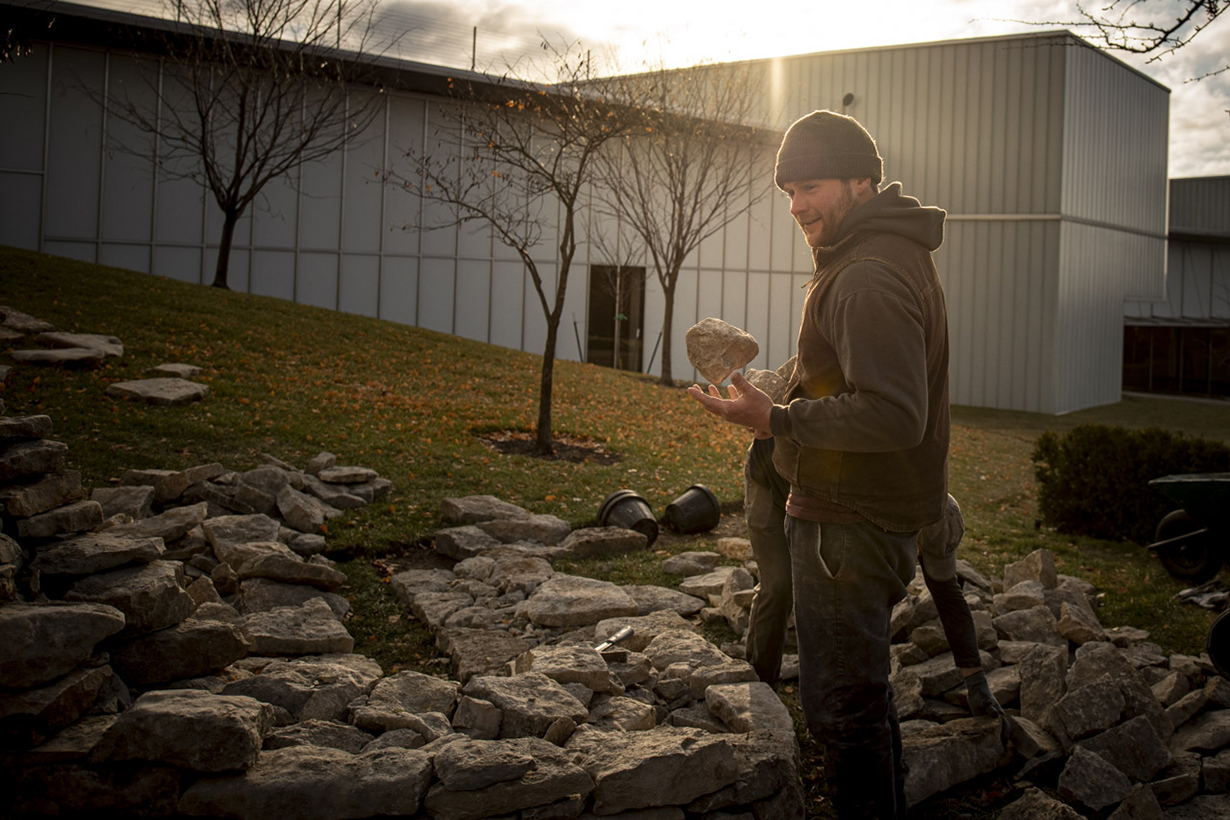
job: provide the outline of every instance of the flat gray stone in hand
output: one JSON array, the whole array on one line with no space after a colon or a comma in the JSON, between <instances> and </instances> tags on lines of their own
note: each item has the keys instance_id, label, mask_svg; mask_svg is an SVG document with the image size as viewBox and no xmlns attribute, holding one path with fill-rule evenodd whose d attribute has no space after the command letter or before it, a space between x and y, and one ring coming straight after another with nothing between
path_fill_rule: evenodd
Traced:
<instances>
[{"instance_id":1,"label":"flat gray stone in hand","mask_svg":"<svg viewBox=\"0 0 1230 820\"><path fill-rule=\"evenodd\" d=\"M714 384L720 384L736 370L742 368L755 358L759 351L758 343L750 334L719 319L710 317L702 320L689 328L685 337L688 359L706 380Z\"/></svg>"},{"instance_id":2,"label":"flat gray stone in hand","mask_svg":"<svg viewBox=\"0 0 1230 820\"><path fill-rule=\"evenodd\" d=\"M99 762L129 760L158 762L200 772L218 772L249 768L256 762L264 737L272 729L274 712L271 706L247 697L216 695L198 690L147 691L108 729L92 757Z\"/></svg>"},{"instance_id":3,"label":"flat gray stone in hand","mask_svg":"<svg viewBox=\"0 0 1230 820\"><path fill-rule=\"evenodd\" d=\"M93 603L61 604L31 604L14 602L0 606L0 661L4 687L17 689L36 686L66 674L91 655L97 642L122 630L125 622L124 614L114 607Z\"/></svg>"},{"instance_id":4,"label":"flat gray stone in hand","mask_svg":"<svg viewBox=\"0 0 1230 820\"><path fill-rule=\"evenodd\" d=\"M122 357L124 352L122 341L117 337L98 334L84 334L59 331L42 332L35 338L40 342L54 348L84 348L100 350L105 356Z\"/></svg>"},{"instance_id":5,"label":"flat gray stone in hand","mask_svg":"<svg viewBox=\"0 0 1230 820\"><path fill-rule=\"evenodd\" d=\"M128 398L146 401L151 404L165 406L175 406L187 404L202 400L209 395L209 389L206 385L179 378L164 378L142 379L115 383L106 387L106 395L115 398Z\"/></svg>"}]
</instances>

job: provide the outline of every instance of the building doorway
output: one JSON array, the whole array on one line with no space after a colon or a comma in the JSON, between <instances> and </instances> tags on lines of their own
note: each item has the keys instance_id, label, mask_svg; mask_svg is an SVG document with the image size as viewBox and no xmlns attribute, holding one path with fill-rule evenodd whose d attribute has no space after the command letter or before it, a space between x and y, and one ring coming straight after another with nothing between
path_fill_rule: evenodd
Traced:
<instances>
[{"instance_id":1,"label":"building doorway","mask_svg":"<svg viewBox=\"0 0 1230 820\"><path fill-rule=\"evenodd\" d=\"M586 362L617 369L640 372L642 365L645 268L629 266L607 266L591 265L589 279L588 335Z\"/></svg>"},{"instance_id":2,"label":"building doorway","mask_svg":"<svg viewBox=\"0 0 1230 820\"><path fill-rule=\"evenodd\" d=\"M634 370L640 373L645 321L645 268L626 266L607 266L603 264L592 264L589 268L589 336L585 345L585 361L618 370Z\"/></svg>"}]
</instances>

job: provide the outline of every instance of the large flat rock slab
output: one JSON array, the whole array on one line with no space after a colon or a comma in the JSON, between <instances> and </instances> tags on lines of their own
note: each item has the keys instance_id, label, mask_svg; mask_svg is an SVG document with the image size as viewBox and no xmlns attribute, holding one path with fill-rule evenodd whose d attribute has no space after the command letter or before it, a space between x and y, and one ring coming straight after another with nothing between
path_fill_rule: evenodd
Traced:
<instances>
[{"instance_id":1,"label":"large flat rock slab","mask_svg":"<svg viewBox=\"0 0 1230 820\"><path fill-rule=\"evenodd\" d=\"M165 406L176 406L193 403L209 396L209 389L206 385L175 377L143 379L115 383L108 386L105 392L109 397L141 400L151 404Z\"/></svg>"},{"instance_id":2,"label":"large flat rock slab","mask_svg":"<svg viewBox=\"0 0 1230 820\"><path fill-rule=\"evenodd\" d=\"M101 363L106 355L103 351L96 348L84 347L74 347L70 348L14 350L9 354L13 360L23 364L51 366L78 367L92 367Z\"/></svg>"},{"instance_id":3,"label":"large flat rock slab","mask_svg":"<svg viewBox=\"0 0 1230 820\"><path fill-rule=\"evenodd\" d=\"M123 342L117 337L100 334L88 334L59 331L42 332L36 337L37 341L50 347L63 349L76 348L83 348L99 350L106 356L117 357L122 357L124 352Z\"/></svg>"},{"instance_id":4,"label":"large flat rock slab","mask_svg":"<svg viewBox=\"0 0 1230 820\"><path fill-rule=\"evenodd\" d=\"M252 819L276 817L280 820L336 820L377 816L415 817L432 775L431 757L420 751L393 747L355 755L337 749L307 746L295 746L263 752L254 767L238 776L200 780L188 787L178 805L179 812L191 816L248 818Z\"/></svg>"},{"instance_id":5,"label":"large flat rock slab","mask_svg":"<svg viewBox=\"0 0 1230 820\"><path fill-rule=\"evenodd\" d=\"M125 622L124 614L114 607L98 603L46 604L8 603L0 607L0 662L2 686L6 688L27 688L51 681L69 672L92 654L97 643L123 629Z\"/></svg>"}]
</instances>

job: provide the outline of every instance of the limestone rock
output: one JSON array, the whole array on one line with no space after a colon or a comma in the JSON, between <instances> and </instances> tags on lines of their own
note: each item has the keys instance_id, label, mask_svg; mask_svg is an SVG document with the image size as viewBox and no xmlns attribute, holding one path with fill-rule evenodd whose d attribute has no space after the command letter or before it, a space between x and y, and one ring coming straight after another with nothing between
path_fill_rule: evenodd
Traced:
<instances>
[{"instance_id":1,"label":"limestone rock","mask_svg":"<svg viewBox=\"0 0 1230 820\"><path fill-rule=\"evenodd\" d=\"M52 331L56 328L50 323L8 306L0 306L0 319L3 327L24 333L35 333Z\"/></svg>"},{"instance_id":2,"label":"limestone rock","mask_svg":"<svg viewBox=\"0 0 1230 820\"><path fill-rule=\"evenodd\" d=\"M691 327L685 335L688 359L707 382L720 385L732 372L745 366L759 353L759 346L751 335L719 319L711 317L702 320Z\"/></svg>"},{"instance_id":3,"label":"limestone rock","mask_svg":"<svg viewBox=\"0 0 1230 820\"><path fill-rule=\"evenodd\" d=\"M122 630L125 622L124 614L114 607L95 603L63 604L59 603L35 604L12 602L0 606L0 658L0 687L11 689L29 688L54 680L70 672L93 653L97 642Z\"/></svg>"},{"instance_id":4,"label":"limestone rock","mask_svg":"<svg viewBox=\"0 0 1230 820\"><path fill-rule=\"evenodd\" d=\"M111 534L118 536L143 537L161 537L165 543L170 543L186 535L204 522L208 513L208 503L201 503L171 508L160 514L111 529Z\"/></svg>"},{"instance_id":5,"label":"limestone rock","mask_svg":"<svg viewBox=\"0 0 1230 820\"><path fill-rule=\"evenodd\" d=\"M105 531L97 534L86 534L62 541L40 551L31 566L45 575L87 575L112 569L133 563L147 564L160 558L165 551L162 539L119 537Z\"/></svg>"},{"instance_id":6,"label":"limestone rock","mask_svg":"<svg viewBox=\"0 0 1230 820\"><path fill-rule=\"evenodd\" d=\"M1118 803L1127 797L1132 785L1126 776L1103 758L1081 747L1076 747L1069 758L1059 779L1058 786L1059 795L1067 802L1082 805L1096 811Z\"/></svg>"},{"instance_id":7,"label":"limestone rock","mask_svg":"<svg viewBox=\"0 0 1230 820\"><path fill-rule=\"evenodd\" d=\"M530 649L531 645L521 638L498 631L482 629L453 629L442 633L439 640L441 650L450 656L451 675L464 684L477 676L494 675L502 672L509 661Z\"/></svg>"},{"instance_id":8,"label":"limestone rock","mask_svg":"<svg viewBox=\"0 0 1230 820\"><path fill-rule=\"evenodd\" d=\"M17 522L17 533L19 538L44 539L62 533L78 533L96 529L103 521L102 507L95 501L82 500L58 507Z\"/></svg>"},{"instance_id":9,"label":"limestone rock","mask_svg":"<svg viewBox=\"0 0 1230 820\"><path fill-rule=\"evenodd\" d=\"M637 602L640 615L644 616L663 611L668 611L683 617L696 615L705 607L706 602L696 597L671 588L652 585L629 585L622 588Z\"/></svg>"},{"instance_id":10,"label":"limestone rock","mask_svg":"<svg viewBox=\"0 0 1230 820\"><path fill-rule=\"evenodd\" d=\"M56 472L36 473L24 482L0 487L0 510L15 518L27 518L84 498L80 473L74 470L64 470Z\"/></svg>"},{"instance_id":11,"label":"limestone rock","mask_svg":"<svg viewBox=\"0 0 1230 820\"><path fill-rule=\"evenodd\" d=\"M104 517L109 517L118 514L126 515L135 520L147 518L152 514L152 507L155 497L155 488L147 485L95 488L89 497L101 505Z\"/></svg>"},{"instance_id":12,"label":"limestone rock","mask_svg":"<svg viewBox=\"0 0 1230 820\"><path fill-rule=\"evenodd\" d=\"M533 541L550 546L559 545L571 532L571 525L556 516L539 514L511 518L497 519L476 524L479 529L503 543L513 543L521 541Z\"/></svg>"},{"instance_id":13,"label":"limestone rock","mask_svg":"<svg viewBox=\"0 0 1230 820\"><path fill-rule=\"evenodd\" d=\"M520 767L518 761L528 758L536 763L516 778L501 780L479 788L453 790L442 780L431 786L422 804L432 816L457 820L470 820L498 816L516 816L519 811L522 818L575 817L575 813L533 815L535 807L549 807L560 802L574 800L577 813L593 789L593 781L587 772L573 762L570 755L549 742L535 738L520 738L494 742L475 748L476 741L462 739L449 744L436 755L451 782L463 757L482 762L486 777L470 781L476 783L502 776ZM453 747L461 745L460 750L453 752Z\"/></svg>"},{"instance_id":14,"label":"limestone rock","mask_svg":"<svg viewBox=\"0 0 1230 820\"><path fill-rule=\"evenodd\" d=\"M49 331L37 334L36 340L50 347L59 348L87 348L101 351L104 356L117 357L123 357L124 349L122 341L117 337L100 334L87 334L58 331Z\"/></svg>"},{"instance_id":15,"label":"limestone rock","mask_svg":"<svg viewBox=\"0 0 1230 820\"><path fill-rule=\"evenodd\" d=\"M1000 738L1000 722L994 718L963 718L903 736L903 754L908 767L905 789L908 804L913 805L930 796L942 792L955 785L995 769L1004 751Z\"/></svg>"},{"instance_id":16,"label":"limestone rock","mask_svg":"<svg viewBox=\"0 0 1230 820\"><path fill-rule=\"evenodd\" d=\"M592 527L572 531L560 542L560 546L569 554L579 558L586 558L601 556L619 555L643 550L647 548L649 541L644 533L620 527Z\"/></svg>"},{"instance_id":17,"label":"limestone rock","mask_svg":"<svg viewBox=\"0 0 1230 820\"><path fill-rule=\"evenodd\" d=\"M720 736L709 735L701 730L661 726L649 731L623 733L617 732L577 731L567 743L566 749L581 755L580 764L594 780L594 813L602 815L666 805L685 805L700 796L714 792L735 782L739 774L734 749Z\"/></svg>"},{"instance_id":18,"label":"limestone rock","mask_svg":"<svg viewBox=\"0 0 1230 820\"><path fill-rule=\"evenodd\" d=\"M406 722L407 717L424 713L441 713L447 717L451 715L458 698L460 683L442 680L417 672L405 670L379 681L368 696L364 704L353 709L351 717L353 723L361 728L379 732L400 728L418 728L415 724Z\"/></svg>"},{"instance_id":19,"label":"limestone rock","mask_svg":"<svg viewBox=\"0 0 1230 820\"><path fill-rule=\"evenodd\" d=\"M1010 589L1018 583L1027 580L1039 581L1047 590L1057 587L1058 579L1053 555L1049 550L1041 549L1035 551L1020 561L1005 565L1003 583L1005 589Z\"/></svg>"},{"instance_id":20,"label":"limestone rock","mask_svg":"<svg viewBox=\"0 0 1230 820\"><path fill-rule=\"evenodd\" d=\"M320 598L311 598L298 607L281 607L265 612L252 613L245 616L243 626L251 637L252 653L263 655L309 655L313 654L350 653L354 646L354 639L334 615L328 604Z\"/></svg>"},{"instance_id":21,"label":"limestone rock","mask_svg":"<svg viewBox=\"0 0 1230 820\"><path fill-rule=\"evenodd\" d=\"M540 673L560 684L579 683L596 692L622 693L622 686L614 685L606 662L600 654L591 647L576 645L543 646L532 649L518 657L512 663L512 673L516 675L532 672Z\"/></svg>"},{"instance_id":22,"label":"limestone rock","mask_svg":"<svg viewBox=\"0 0 1230 820\"><path fill-rule=\"evenodd\" d=\"M182 563L159 560L148 564L114 570L85 577L73 583L64 597L70 601L86 601L109 605L121 611L126 619L125 634L139 634L175 625L190 616L196 605L184 588Z\"/></svg>"},{"instance_id":23,"label":"limestone rock","mask_svg":"<svg viewBox=\"0 0 1230 820\"><path fill-rule=\"evenodd\" d=\"M639 606L628 594L612 583L576 576L557 575L546 581L534 591L525 604L525 614L533 624L551 627L565 627L591 625L608 618L639 615Z\"/></svg>"},{"instance_id":24,"label":"limestone rock","mask_svg":"<svg viewBox=\"0 0 1230 820\"><path fill-rule=\"evenodd\" d=\"M334 466L323 468L317 473L317 477L322 481L339 484L351 485L365 483L379 478L378 472L370 468L358 466Z\"/></svg>"},{"instance_id":25,"label":"limestone rock","mask_svg":"<svg viewBox=\"0 0 1230 820\"><path fill-rule=\"evenodd\" d=\"M59 472L63 470L68 448L64 443L46 440L15 443L0 450L0 481L8 482L36 475Z\"/></svg>"},{"instance_id":26,"label":"limestone rock","mask_svg":"<svg viewBox=\"0 0 1230 820\"><path fill-rule=\"evenodd\" d=\"M146 371L147 375L158 376L165 376L186 379L192 379L200 375L204 372L202 367L183 363L164 363L151 368Z\"/></svg>"},{"instance_id":27,"label":"limestone rock","mask_svg":"<svg viewBox=\"0 0 1230 820\"><path fill-rule=\"evenodd\" d=\"M286 583L308 585L326 591L336 590L348 581L345 574L331 567L304 561L300 558L273 553L267 553L249 559L236 568L239 579L265 578Z\"/></svg>"},{"instance_id":28,"label":"limestone rock","mask_svg":"<svg viewBox=\"0 0 1230 820\"><path fill-rule=\"evenodd\" d=\"M473 525L466 525L436 531L434 543L436 551L448 557L459 560L478 556L500 546L502 542Z\"/></svg>"},{"instance_id":29,"label":"limestone rock","mask_svg":"<svg viewBox=\"0 0 1230 820\"><path fill-rule=\"evenodd\" d=\"M101 350L91 347L73 347L71 348L12 350L9 354L14 361L25 364L52 366L76 367L87 368L97 366L104 360L106 354Z\"/></svg>"},{"instance_id":30,"label":"limestone rock","mask_svg":"<svg viewBox=\"0 0 1230 820\"><path fill-rule=\"evenodd\" d=\"M333 654L273 660L256 675L232 682L222 690L222 694L247 696L285 710L296 720L342 720L346 718L348 705L371 691L383 674L377 662L363 656L350 654Z\"/></svg>"},{"instance_id":31,"label":"limestone rock","mask_svg":"<svg viewBox=\"0 0 1230 820\"><path fill-rule=\"evenodd\" d=\"M279 528L278 521L264 514L222 516L211 518L202 524L204 534L213 548L217 559L230 564L230 551L239 545L256 542L276 542Z\"/></svg>"},{"instance_id":32,"label":"limestone rock","mask_svg":"<svg viewBox=\"0 0 1230 820\"><path fill-rule=\"evenodd\" d=\"M442 516L452 524L467 525L503 518L512 518L529 515L528 510L490 495L476 495L458 498L447 497L442 500L440 507Z\"/></svg>"},{"instance_id":33,"label":"limestone rock","mask_svg":"<svg viewBox=\"0 0 1230 820\"><path fill-rule=\"evenodd\" d=\"M38 744L78 720L95 701L100 690L106 682L114 677L109 665L91 668L80 668L37 688L12 691L0 690L0 748L22 748Z\"/></svg>"},{"instance_id":34,"label":"limestone rock","mask_svg":"<svg viewBox=\"0 0 1230 820\"><path fill-rule=\"evenodd\" d=\"M760 681L748 683L717 684L707 687L704 693L704 699L711 712L720 718L731 731L744 733L756 731L794 731L794 724L789 712L770 686Z\"/></svg>"},{"instance_id":35,"label":"limestone rock","mask_svg":"<svg viewBox=\"0 0 1230 820\"><path fill-rule=\"evenodd\" d=\"M112 383L106 387L106 395L115 398L130 398L161 406L178 406L201 401L209 395L209 387L203 384L173 377L164 377Z\"/></svg>"},{"instance_id":36,"label":"limestone rock","mask_svg":"<svg viewBox=\"0 0 1230 820\"><path fill-rule=\"evenodd\" d=\"M274 730L264 740L264 748L268 750L298 746L313 746L337 749L353 754L360 754L375 739L372 735L355 726L338 721L317 719L313 718Z\"/></svg>"},{"instance_id":37,"label":"limestone rock","mask_svg":"<svg viewBox=\"0 0 1230 820\"><path fill-rule=\"evenodd\" d=\"M215 695L195 690L149 691L135 701L106 732L92 756L98 762L134 760L162 763L200 772L218 772L248 768L256 762L264 737L272 727L273 709L269 706L247 697Z\"/></svg>"},{"instance_id":38,"label":"limestone rock","mask_svg":"<svg viewBox=\"0 0 1230 820\"><path fill-rule=\"evenodd\" d=\"M177 810L189 816L254 818L275 816L281 820L336 820L377 816L416 816L431 777L431 759L419 750L390 748L354 755L338 749L309 746L294 746L262 752L255 765L240 775L201 779L186 788Z\"/></svg>"},{"instance_id":39,"label":"limestone rock","mask_svg":"<svg viewBox=\"0 0 1230 820\"><path fill-rule=\"evenodd\" d=\"M1028 787L1023 796L1007 806L999 815L998 820L1084 820L1083 815L1065 804L1051 797L1037 787Z\"/></svg>"},{"instance_id":40,"label":"limestone rock","mask_svg":"<svg viewBox=\"0 0 1230 820\"><path fill-rule=\"evenodd\" d=\"M544 675L532 672L514 677L483 676L471 678L463 687L462 694L490 702L502 711L503 715L500 732L502 738L529 737L542 737L553 722L560 717L566 717L579 724L588 720L588 710L559 684Z\"/></svg>"},{"instance_id":41,"label":"limestone rock","mask_svg":"<svg viewBox=\"0 0 1230 820\"><path fill-rule=\"evenodd\" d=\"M149 633L115 650L112 664L125 682L143 688L176 680L203 676L227 666L248 654L250 644L244 633L238 626L220 621L190 619L174 626Z\"/></svg>"},{"instance_id":42,"label":"limestone rock","mask_svg":"<svg viewBox=\"0 0 1230 820\"><path fill-rule=\"evenodd\" d=\"M339 594L323 591L315 587L303 584L287 583L261 578L251 578L241 582L238 587L239 597L237 604L239 611L246 615L268 611L283 607L299 608L310 599L320 599L326 603L337 620L342 621L350 611L350 603ZM229 569L229 565L221 564L218 569Z\"/></svg>"}]
</instances>

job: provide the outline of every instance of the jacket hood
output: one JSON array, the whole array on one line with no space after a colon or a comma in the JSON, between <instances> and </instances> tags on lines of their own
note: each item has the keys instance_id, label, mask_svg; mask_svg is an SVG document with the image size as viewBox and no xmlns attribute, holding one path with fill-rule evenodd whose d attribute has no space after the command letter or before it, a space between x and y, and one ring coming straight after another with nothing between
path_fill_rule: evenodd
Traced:
<instances>
[{"instance_id":1,"label":"jacket hood","mask_svg":"<svg viewBox=\"0 0 1230 820\"><path fill-rule=\"evenodd\" d=\"M943 242L943 230L946 213L942 208L921 205L916 198L902 194L902 186L898 181L890 184L869 200L855 207L843 220L837 239L832 246L814 249L814 256L817 261L846 243L851 237L872 232L883 232L897 234L914 241L935 252Z\"/></svg>"}]
</instances>

